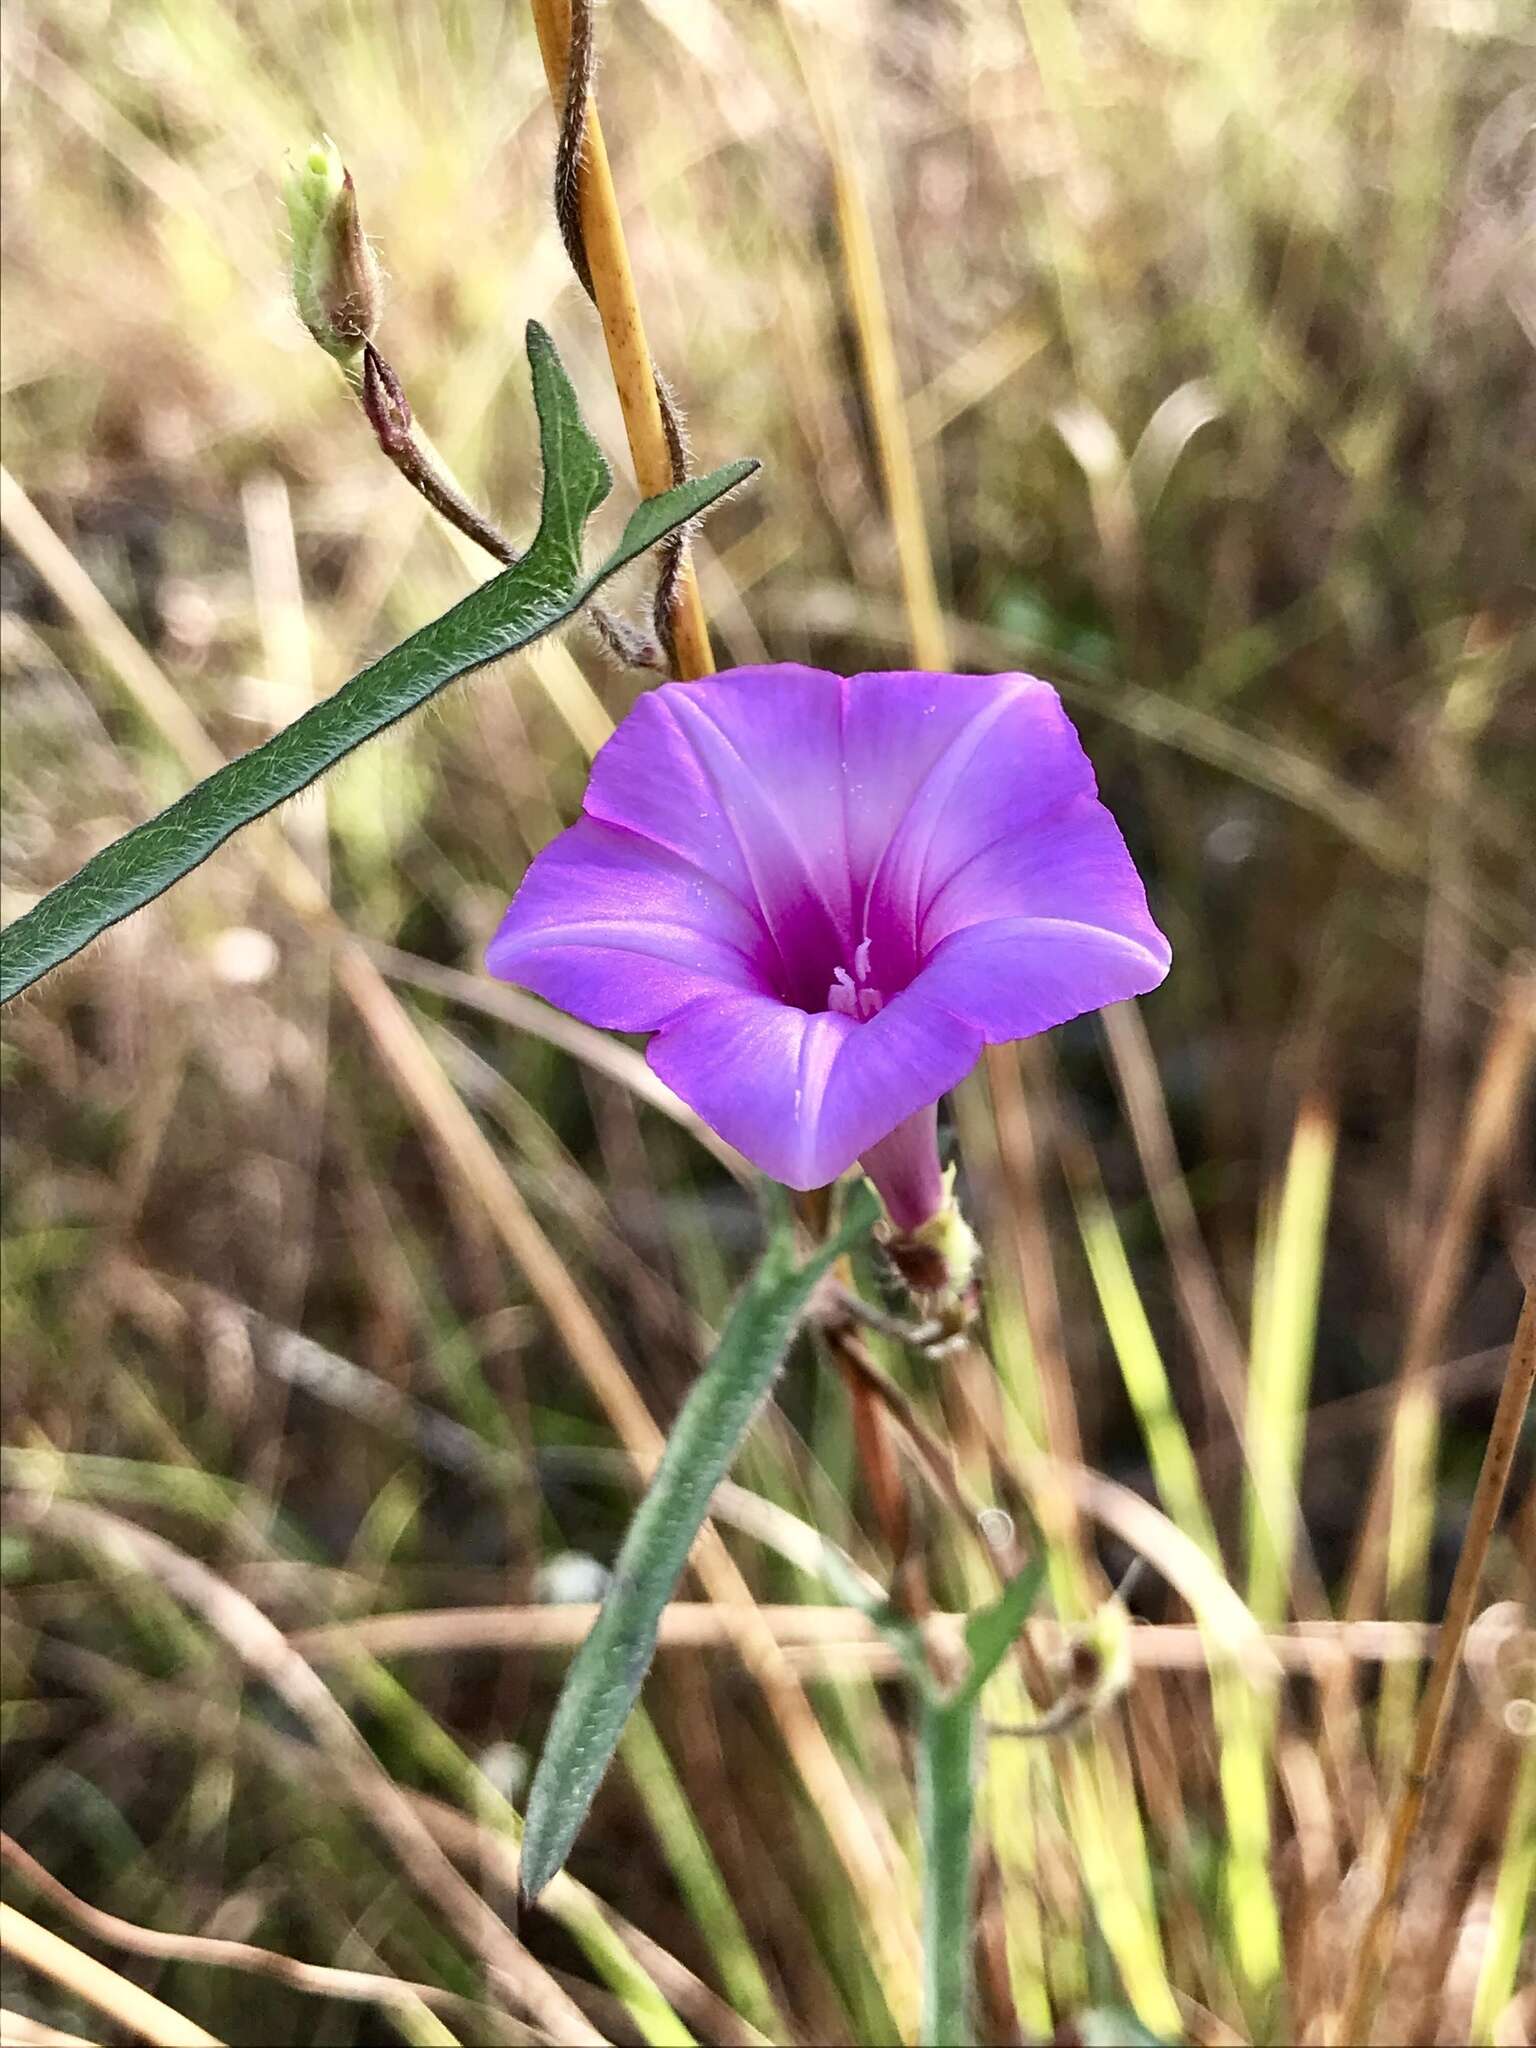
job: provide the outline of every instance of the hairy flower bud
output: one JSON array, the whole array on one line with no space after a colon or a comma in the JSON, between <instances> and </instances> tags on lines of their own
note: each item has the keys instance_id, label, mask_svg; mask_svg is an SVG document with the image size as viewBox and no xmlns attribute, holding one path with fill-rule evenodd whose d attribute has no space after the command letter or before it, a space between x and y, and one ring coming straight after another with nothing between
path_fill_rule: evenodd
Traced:
<instances>
[{"instance_id":1,"label":"hairy flower bud","mask_svg":"<svg viewBox=\"0 0 1536 2048\"><path fill-rule=\"evenodd\" d=\"M974 1284L981 1249L955 1198L955 1169L952 1165L942 1175L940 1204L918 1227L904 1229L894 1220L887 1197L887 1220L878 1233L883 1248L908 1291L926 1312L937 1315L950 1334L957 1334L970 1322L976 1308ZM879 1191L885 1196L878 1174L871 1174Z\"/></svg>"},{"instance_id":2,"label":"hairy flower bud","mask_svg":"<svg viewBox=\"0 0 1536 2048\"><path fill-rule=\"evenodd\" d=\"M315 340L339 362L349 365L376 330L382 292L379 267L361 226L352 179L333 143L327 140L311 148L284 180L284 198L291 228L293 288L299 315Z\"/></svg>"}]
</instances>

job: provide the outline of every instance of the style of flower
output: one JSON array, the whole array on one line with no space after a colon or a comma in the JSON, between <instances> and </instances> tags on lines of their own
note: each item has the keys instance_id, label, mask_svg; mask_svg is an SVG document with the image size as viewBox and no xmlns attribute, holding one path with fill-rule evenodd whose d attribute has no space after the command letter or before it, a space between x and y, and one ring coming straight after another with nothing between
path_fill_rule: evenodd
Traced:
<instances>
[{"instance_id":1,"label":"style of flower","mask_svg":"<svg viewBox=\"0 0 1536 2048\"><path fill-rule=\"evenodd\" d=\"M595 759L581 818L536 857L486 954L489 969L595 1026L650 1034L649 1065L718 1133L772 1178L800 1190L824 1185L861 1160L900 1232L918 1231L945 1202L936 1144L936 1101L971 1070L984 1044L1015 1041L1160 984L1171 960L1118 827L1097 797L1094 774L1054 689L1031 676L892 672L842 677L792 664L738 669L698 683L669 683L642 697Z\"/></svg>"}]
</instances>

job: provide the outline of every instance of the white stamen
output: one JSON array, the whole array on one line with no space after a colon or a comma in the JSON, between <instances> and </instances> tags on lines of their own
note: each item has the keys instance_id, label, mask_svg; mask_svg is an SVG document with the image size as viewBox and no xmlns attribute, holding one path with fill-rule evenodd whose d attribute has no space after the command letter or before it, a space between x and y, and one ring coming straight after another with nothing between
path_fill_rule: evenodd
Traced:
<instances>
[{"instance_id":1,"label":"white stamen","mask_svg":"<svg viewBox=\"0 0 1536 2048\"><path fill-rule=\"evenodd\" d=\"M844 968L838 966L834 971L834 978L827 995L827 1009L834 1013L857 1019L858 1015L858 994L850 977Z\"/></svg>"}]
</instances>

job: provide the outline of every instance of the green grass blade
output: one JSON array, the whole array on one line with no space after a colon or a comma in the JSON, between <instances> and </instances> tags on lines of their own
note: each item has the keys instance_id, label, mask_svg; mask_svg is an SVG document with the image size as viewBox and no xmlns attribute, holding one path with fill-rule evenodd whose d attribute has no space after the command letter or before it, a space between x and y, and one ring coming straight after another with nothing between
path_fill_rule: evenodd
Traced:
<instances>
[{"instance_id":1,"label":"green grass blade","mask_svg":"<svg viewBox=\"0 0 1536 2048\"><path fill-rule=\"evenodd\" d=\"M1471 2038L1479 2047L1509 2036L1498 2033L1498 2022L1516 1995L1521 1952L1536 1893L1536 1746L1527 1740L1521 1757L1495 1889L1483 1961L1475 1996Z\"/></svg>"},{"instance_id":2,"label":"green grass blade","mask_svg":"<svg viewBox=\"0 0 1536 2048\"><path fill-rule=\"evenodd\" d=\"M1220 1571L1225 1571L1214 1523L1187 1434L1176 1407L1163 1359L1113 1213L1095 1176L1075 1191L1079 1228L1110 1339L1146 1445L1154 1480L1169 1516ZM1241 1974L1257 2001L1268 1997L1283 1970L1281 1921L1270 1875L1270 1706L1256 1697L1247 1678L1223 1662L1218 1642L1212 1668L1212 1701L1220 1748L1220 1779L1229 1837L1224 1873L1229 1927Z\"/></svg>"},{"instance_id":3,"label":"green grass blade","mask_svg":"<svg viewBox=\"0 0 1536 2048\"><path fill-rule=\"evenodd\" d=\"M980 1694L1005 1657L1037 1599L1047 1571L1043 1548L992 1604L970 1615L964 1632L972 1666L953 1698L941 1700L928 1691L922 1700L917 1758L919 1831L922 1847L923 2041L939 2048L961 2048L973 2039L970 2014L974 1937L971 1881L975 1795L974 1756Z\"/></svg>"},{"instance_id":4,"label":"green grass blade","mask_svg":"<svg viewBox=\"0 0 1536 2048\"><path fill-rule=\"evenodd\" d=\"M770 2041L785 2041L791 2032L778 2006L712 1850L657 1730L641 1707L630 1714L619 1753L642 1801L676 1881L710 1950L725 1993L748 2024Z\"/></svg>"},{"instance_id":5,"label":"green grass blade","mask_svg":"<svg viewBox=\"0 0 1536 2048\"><path fill-rule=\"evenodd\" d=\"M660 1614L674 1590L715 1491L770 1388L816 1284L835 1259L871 1228L879 1213L878 1198L865 1186L851 1197L844 1228L801 1264L789 1232L779 1228L731 1313L711 1360L682 1407L652 1482L621 1546L608 1596L566 1679L530 1791L521 1871L525 1895L533 1899L560 1869L609 1764L654 1653Z\"/></svg>"},{"instance_id":6,"label":"green grass blade","mask_svg":"<svg viewBox=\"0 0 1536 2048\"><path fill-rule=\"evenodd\" d=\"M237 831L303 790L361 745L417 710L453 681L526 645L573 617L607 579L742 482L757 465L740 461L643 502L632 515L617 548L593 573L583 573L581 558L585 525L612 488L610 471L582 419L573 390L547 334L530 321L527 338L543 460L543 498L538 533L522 558L361 672L261 746L225 765L159 814L105 848L7 929L0 950L0 1003L8 1001L111 927L162 894L203 862Z\"/></svg>"},{"instance_id":7,"label":"green grass blade","mask_svg":"<svg viewBox=\"0 0 1536 2048\"><path fill-rule=\"evenodd\" d=\"M1247 1605L1264 1627L1280 1626L1289 1614L1299 1478L1314 1357L1319 1298L1337 1136L1336 1121L1324 1104L1305 1103L1296 1124L1276 1214L1266 1231L1256 1274L1246 1428L1250 1467L1245 1503L1247 1547Z\"/></svg>"}]
</instances>

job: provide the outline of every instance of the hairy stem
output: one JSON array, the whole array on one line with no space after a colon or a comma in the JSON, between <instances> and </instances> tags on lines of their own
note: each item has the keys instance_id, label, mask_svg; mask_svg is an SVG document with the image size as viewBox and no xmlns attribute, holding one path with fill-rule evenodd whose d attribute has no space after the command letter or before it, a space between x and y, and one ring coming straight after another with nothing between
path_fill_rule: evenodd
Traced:
<instances>
[{"instance_id":1,"label":"hairy stem","mask_svg":"<svg viewBox=\"0 0 1536 2048\"><path fill-rule=\"evenodd\" d=\"M964 1698L948 1703L925 1701L920 1722L918 1761L918 1820L923 1853L923 2022L920 2040L934 2048L963 2048L973 2040L970 2023L971 1956L973 1943L971 1867L974 1800L972 1775L977 1717L976 1701Z\"/></svg>"},{"instance_id":2,"label":"hairy stem","mask_svg":"<svg viewBox=\"0 0 1536 2048\"><path fill-rule=\"evenodd\" d=\"M520 552L467 498L416 423L399 375L371 342L364 345L361 373L348 371L348 379L383 451L402 477L443 518L494 559L510 567L520 559ZM584 614L611 654L624 666L654 671L664 667L661 646L651 635L593 599Z\"/></svg>"}]
</instances>

